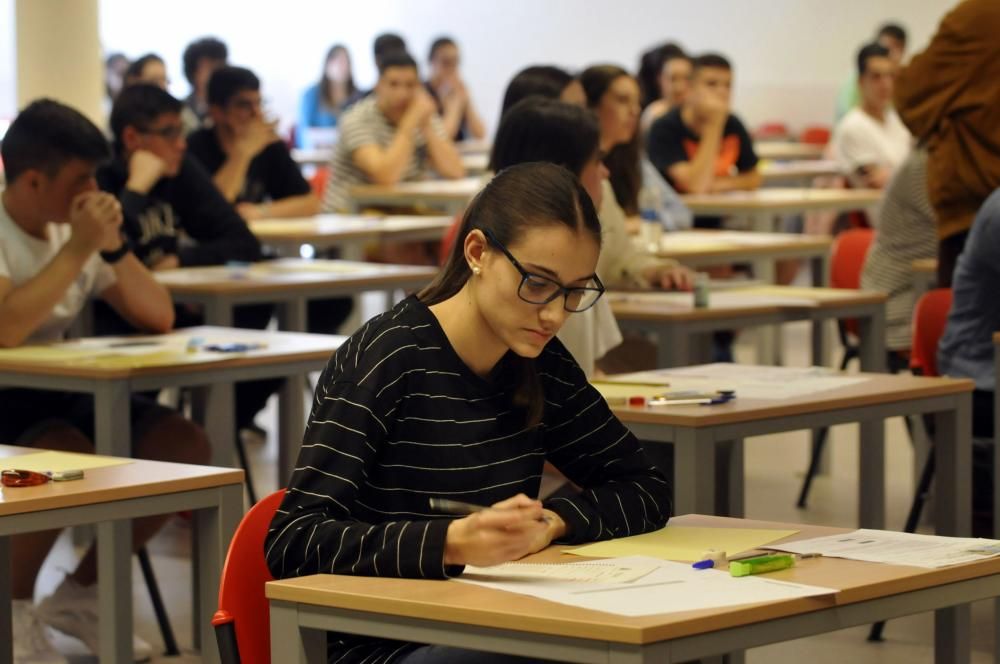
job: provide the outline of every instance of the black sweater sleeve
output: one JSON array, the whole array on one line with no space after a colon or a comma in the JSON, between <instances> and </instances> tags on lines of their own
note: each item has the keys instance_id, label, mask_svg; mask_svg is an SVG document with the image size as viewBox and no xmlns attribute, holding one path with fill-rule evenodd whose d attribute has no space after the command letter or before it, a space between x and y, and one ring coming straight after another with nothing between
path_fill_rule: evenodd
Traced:
<instances>
[{"instance_id":1,"label":"black sweater sleeve","mask_svg":"<svg viewBox=\"0 0 1000 664\"><path fill-rule=\"evenodd\" d=\"M584 489L579 495L569 498L559 497L545 501L545 506L559 514L569 526L565 542L577 543L636 535L664 527L671 514L672 507L666 479L644 454L637 439L614 415L599 392L588 383L582 371L559 342L555 339L543 353L548 355L547 369L540 374L546 389L544 433L548 459L572 481Z\"/></svg>"},{"instance_id":2,"label":"black sweater sleeve","mask_svg":"<svg viewBox=\"0 0 1000 664\"><path fill-rule=\"evenodd\" d=\"M187 235L195 241L193 245L181 246L177 253L182 266L214 265L234 261L252 262L261 259L261 245L232 205L219 193L207 172L192 158L185 156L180 172L173 182L173 203L180 216L181 224Z\"/></svg>"}]
</instances>

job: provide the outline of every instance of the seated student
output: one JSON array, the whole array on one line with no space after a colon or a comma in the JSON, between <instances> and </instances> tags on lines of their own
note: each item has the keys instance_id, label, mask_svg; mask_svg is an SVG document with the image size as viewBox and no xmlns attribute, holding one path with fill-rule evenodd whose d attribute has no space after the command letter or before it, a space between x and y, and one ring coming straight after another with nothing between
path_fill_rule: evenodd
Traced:
<instances>
[{"instance_id":1,"label":"seated student","mask_svg":"<svg viewBox=\"0 0 1000 664\"><path fill-rule=\"evenodd\" d=\"M207 85L212 73L218 68L227 64L228 56L228 49L225 43L213 37L205 37L190 43L183 52L183 66L184 74L191 87L191 93L185 101L184 126L188 133L201 126L208 116Z\"/></svg>"},{"instance_id":2,"label":"seated student","mask_svg":"<svg viewBox=\"0 0 1000 664\"><path fill-rule=\"evenodd\" d=\"M460 56L457 44L450 37L439 37L432 43L429 54L430 75L426 83L427 90L435 100L446 134L454 140L459 141L469 138L482 139L486 134L485 126L459 73Z\"/></svg>"},{"instance_id":3,"label":"seated student","mask_svg":"<svg viewBox=\"0 0 1000 664\"><path fill-rule=\"evenodd\" d=\"M142 56L131 63L125 73L123 85L127 86L139 83L148 83L166 90L169 83L165 63L161 57L154 53L149 53Z\"/></svg>"},{"instance_id":4,"label":"seated student","mask_svg":"<svg viewBox=\"0 0 1000 664\"><path fill-rule=\"evenodd\" d=\"M758 188L761 182L752 140L741 121L730 112L732 69L730 63L720 54L707 54L694 59L691 89L684 103L653 123L648 138L648 158L680 193L713 193L734 190L752 190ZM720 227L721 219L699 217L694 220L695 227Z\"/></svg>"},{"instance_id":5,"label":"seated student","mask_svg":"<svg viewBox=\"0 0 1000 664\"><path fill-rule=\"evenodd\" d=\"M392 51L383 57L378 82L373 95L357 103L342 117L339 138L331 163L332 176L325 192L323 210L331 212L349 210L349 190L355 185L368 183L391 184L427 177L430 167L444 178L461 178L464 172L459 153L450 139L446 136L436 113L433 100L420 83L416 63L406 52Z\"/></svg>"},{"instance_id":6,"label":"seated student","mask_svg":"<svg viewBox=\"0 0 1000 664\"><path fill-rule=\"evenodd\" d=\"M617 202L631 221L639 222L639 218L658 220L668 231L691 228L693 215L655 167L641 153L638 130L639 108L639 87L637 81L621 67L610 65L599 65L586 68L580 75L580 80L586 94L588 106L597 114L601 129L601 150L605 155L604 162L610 173L609 181Z\"/></svg>"},{"instance_id":7,"label":"seated student","mask_svg":"<svg viewBox=\"0 0 1000 664\"><path fill-rule=\"evenodd\" d=\"M243 68L226 66L216 70L209 82L208 95L212 127L197 130L187 137L187 152L211 174L218 189L246 220L269 218L312 216L319 211L320 203L284 144L273 132L273 126L262 118L259 80L251 71ZM335 298L324 300L311 300L308 304L309 331L334 334L351 310L351 298Z\"/></svg>"},{"instance_id":8,"label":"seated student","mask_svg":"<svg viewBox=\"0 0 1000 664\"><path fill-rule=\"evenodd\" d=\"M240 67L224 66L215 71L209 81L207 93L211 126L197 130L187 137L188 154L194 157L211 174L218 189L228 201L235 204L238 212L246 220L273 218L311 216L318 212L320 203L285 145L274 132L274 124L263 117L259 78L251 71Z\"/></svg>"},{"instance_id":9,"label":"seated student","mask_svg":"<svg viewBox=\"0 0 1000 664\"><path fill-rule=\"evenodd\" d=\"M381 70L384 56L394 52L408 53L409 51L404 39L396 33L381 33L373 40L373 59L377 70Z\"/></svg>"},{"instance_id":10,"label":"seated student","mask_svg":"<svg viewBox=\"0 0 1000 664\"><path fill-rule=\"evenodd\" d=\"M912 141L910 134L892 107L893 81L897 67L890 59L888 49L874 42L862 47L857 55L858 83L860 94L860 103L849 111L835 127L828 151L855 187L885 188L893 174L909 153Z\"/></svg>"},{"instance_id":11,"label":"seated student","mask_svg":"<svg viewBox=\"0 0 1000 664\"><path fill-rule=\"evenodd\" d=\"M492 565L522 558L555 542L576 543L638 534L663 527L671 513L668 485L555 336L571 313L591 307L603 291L595 274L602 231L591 199L574 174L554 164L528 163L506 168L471 203L449 262L433 284L364 325L332 358L320 380L316 402L286 497L274 517L264 548L270 571L278 578L321 572L362 575L442 579L461 574L465 565ZM475 654L454 648L335 634L329 641L329 656L344 664L374 661L408 663L524 660ZM549 460L583 489L579 494L535 501L544 461ZM493 507L463 518L443 516L430 508L428 498L445 497ZM427 420L428 409L441 414L439 419Z\"/></svg>"},{"instance_id":12,"label":"seated student","mask_svg":"<svg viewBox=\"0 0 1000 664\"><path fill-rule=\"evenodd\" d=\"M668 43L660 47L661 65L657 73L656 83L657 87L657 97L644 107L640 120L640 129L643 136L647 134L653 122L664 115L672 109L682 105L689 91L692 72L692 60L679 45Z\"/></svg>"},{"instance_id":13,"label":"seated student","mask_svg":"<svg viewBox=\"0 0 1000 664\"><path fill-rule=\"evenodd\" d=\"M915 148L897 170L888 186L876 220L874 239L866 258L861 278L861 289L882 291L890 295L886 305L886 346L893 361L911 347L914 300L912 264L914 260L935 257L937 252L936 219L928 197L927 182L927 154L925 149Z\"/></svg>"},{"instance_id":14,"label":"seated student","mask_svg":"<svg viewBox=\"0 0 1000 664\"><path fill-rule=\"evenodd\" d=\"M108 102L112 103L124 85L125 75L130 63L128 57L122 53L118 52L108 55L105 61L105 90Z\"/></svg>"},{"instance_id":15,"label":"seated student","mask_svg":"<svg viewBox=\"0 0 1000 664\"><path fill-rule=\"evenodd\" d=\"M901 25L893 23L886 23L879 28L874 41L888 50L890 58L897 68L901 66L905 53L907 41L907 32ZM859 104L861 96L856 75L852 75L841 87L837 98L835 118L838 123L848 112Z\"/></svg>"},{"instance_id":16,"label":"seated student","mask_svg":"<svg viewBox=\"0 0 1000 664\"><path fill-rule=\"evenodd\" d=\"M137 327L150 332L166 332L171 328L175 313L169 296L131 251L121 234L122 210L113 196L98 191L94 179L95 166L108 157L108 146L100 130L78 112L53 100L41 100L28 105L9 127L0 150L6 170L7 186L0 196L0 346L9 347L61 340L90 297L100 297ZM0 570L9 577L13 600L13 654L15 662L68 662L53 648L42 626L44 622L80 640L96 655L98 642L95 546L91 546L74 571L66 576L54 593L36 607L31 603L38 573L59 531L54 529L10 538L10 570ZM94 421L93 399L90 395L25 389L0 389L0 438L4 443L75 452L93 452ZM176 413L135 395L129 405L135 457L186 463L208 463L209 447L203 431ZM134 521L133 545L139 549L169 518L155 515ZM137 638L133 652L139 660L150 657L151 647Z\"/></svg>"},{"instance_id":17,"label":"seated student","mask_svg":"<svg viewBox=\"0 0 1000 664\"><path fill-rule=\"evenodd\" d=\"M220 265L231 261L250 262L261 259L261 245L231 204L219 193L208 174L193 157L187 154L181 115L183 104L164 90L147 84L139 84L124 89L113 107L111 121L115 151L114 160L98 169L99 186L119 198L124 214L123 228L136 255L152 270L204 265ZM252 427L254 417L264 406L268 397L280 386L280 381L267 380L241 383L236 386L236 423L239 430ZM273 308L269 305L239 306L234 313L235 327L262 329L269 323ZM96 321L100 333L119 333L129 330L129 325L98 306ZM178 307L177 326L184 327L203 324L202 314L187 307Z\"/></svg>"},{"instance_id":18,"label":"seated student","mask_svg":"<svg viewBox=\"0 0 1000 664\"><path fill-rule=\"evenodd\" d=\"M945 330L938 345L937 361L939 373L952 377L972 379L975 383L972 399L972 435L977 438L994 439L994 397L996 388L993 335L1000 327L1000 308L996 295L1000 287L1000 268L996 259L1000 248L1000 188L989 196L975 217L963 251L959 256L951 284L953 299ZM973 471L974 536L992 536L993 448L976 446Z\"/></svg>"},{"instance_id":19,"label":"seated student","mask_svg":"<svg viewBox=\"0 0 1000 664\"><path fill-rule=\"evenodd\" d=\"M336 44L329 49L324 60L324 66L319 82L307 89L303 95L300 105L295 135L297 148L325 147L328 142L320 139L317 135L336 127L340 116L352 104L363 96L354 83L349 52L344 44Z\"/></svg>"},{"instance_id":20,"label":"seated student","mask_svg":"<svg viewBox=\"0 0 1000 664\"><path fill-rule=\"evenodd\" d=\"M586 105L586 96L578 79L568 72L558 67L547 65L535 65L523 69L516 74L509 83L502 101L501 117L519 101L529 96L536 95L583 107Z\"/></svg>"}]
</instances>

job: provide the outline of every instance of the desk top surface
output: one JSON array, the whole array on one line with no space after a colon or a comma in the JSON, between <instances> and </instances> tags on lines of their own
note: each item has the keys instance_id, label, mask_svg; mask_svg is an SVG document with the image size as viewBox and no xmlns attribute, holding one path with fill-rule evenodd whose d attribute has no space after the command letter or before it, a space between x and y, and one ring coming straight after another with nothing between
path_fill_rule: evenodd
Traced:
<instances>
[{"instance_id":1,"label":"desk top surface","mask_svg":"<svg viewBox=\"0 0 1000 664\"><path fill-rule=\"evenodd\" d=\"M423 231L444 233L452 224L452 217L442 215L426 216L411 215L377 216L370 216L339 214L322 214L311 217L276 219L263 219L248 223L251 230L263 242L288 241L307 243L318 240L333 240L374 239Z\"/></svg>"},{"instance_id":2,"label":"desk top surface","mask_svg":"<svg viewBox=\"0 0 1000 664\"><path fill-rule=\"evenodd\" d=\"M285 258L237 266L188 267L158 272L153 275L174 294L232 294L293 292L299 289L311 289L320 286L363 289L389 288L422 280L430 281L438 272L437 267L398 265L338 260Z\"/></svg>"},{"instance_id":3,"label":"desk top surface","mask_svg":"<svg viewBox=\"0 0 1000 664\"><path fill-rule=\"evenodd\" d=\"M730 214L774 211L776 214L783 211L820 209L837 210L850 210L867 207L877 204L881 199L883 191L875 189L831 189L799 187L770 187L749 191L738 191L715 194L686 194L681 196L682 201L695 213L716 214Z\"/></svg>"},{"instance_id":4,"label":"desk top surface","mask_svg":"<svg viewBox=\"0 0 1000 664\"><path fill-rule=\"evenodd\" d=\"M84 479L62 482L51 482L35 487L0 487L0 517L62 508L104 503L133 498L166 494L243 483L243 470L133 459L129 459L126 464L86 469ZM7 462L8 458L43 451L34 448L0 445L0 468L16 467L16 462Z\"/></svg>"},{"instance_id":5,"label":"desk top surface","mask_svg":"<svg viewBox=\"0 0 1000 664\"><path fill-rule=\"evenodd\" d=\"M351 188L350 197L363 200L370 198L386 199L419 202L425 200L461 202L469 200L483 187L483 180L477 176L463 178L455 180L428 180L412 182L404 182L393 185L377 185L373 184L357 185Z\"/></svg>"},{"instance_id":6,"label":"desk top surface","mask_svg":"<svg viewBox=\"0 0 1000 664\"><path fill-rule=\"evenodd\" d=\"M820 159L824 153L826 146L794 141L754 141L754 153L761 159L782 160Z\"/></svg>"},{"instance_id":7,"label":"desk top surface","mask_svg":"<svg viewBox=\"0 0 1000 664\"><path fill-rule=\"evenodd\" d=\"M18 348L0 350L0 371L59 377L78 377L109 380L184 373L214 372L220 369L279 364L302 361L321 361L330 357L346 339L344 336L203 326L176 330L163 335L141 335L117 337L93 337L46 345L23 346ZM205 350L206 346L234 343L260 345L244 352L221 352ZM201 340L200 348L191 353L187 347L193 338Z\"/></svg>"},{"instance_id":8,"label":"desk top surface","mask_svg":"<svg viewBox=\"0 0 1000 664\"><path fill-rule=\"evenodd\" d=\"M931 570L920 568L874 564L831 558L806 560L791 569L769 574L769 578L838 589L835 595L744 605L721 609L665 614L634 618L583 609L498 590L455 582L328 575L317 575L267 583L266 592L268 598L377 614L431 619L443 622L623 643L642 644L760 622L1000 573L1000 559ZM844 529L695 515L672 518L671 524L693 526L797 529L801 532L787 539L801 539L848 532ZM580 562L580 557L562 554L557 546L525 559L534 562Z\"/></svg>"},{"instance_id":9,"label":"desk top surface","mask_svg":"<svg viewBox=\"0 0 1000 664\"><path fill-rule=\"evenodd\" d=\"M832 242L831 237L785 233L771 233L747 231L709 230L697 229L665 233L660 242L659 256L681 259L688 258L717 257L722 258L729 254L749 255L758 254L763 256L785 252L812 251L819 255L829 252Z\"/></svg>"}]
</instances>

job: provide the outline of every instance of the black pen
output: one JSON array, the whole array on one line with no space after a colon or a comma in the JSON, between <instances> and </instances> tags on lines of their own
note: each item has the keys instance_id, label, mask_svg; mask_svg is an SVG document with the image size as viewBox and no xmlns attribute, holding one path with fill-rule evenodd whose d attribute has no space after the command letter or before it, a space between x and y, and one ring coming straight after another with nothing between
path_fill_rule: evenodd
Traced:
<instances>
[{"instance_id":1,"label":"black pen","mask_svg":"<svg viewBox=\"0 0 1000 664\"><path fill-rule=\"evenodd\" d=\"M465 516L490 509L491 507L455 500L432 497L429 500L430 508L434 511L446 514ZM549 516L543 515L539 521L550 522Z\"/></svg>"}]
</instances>

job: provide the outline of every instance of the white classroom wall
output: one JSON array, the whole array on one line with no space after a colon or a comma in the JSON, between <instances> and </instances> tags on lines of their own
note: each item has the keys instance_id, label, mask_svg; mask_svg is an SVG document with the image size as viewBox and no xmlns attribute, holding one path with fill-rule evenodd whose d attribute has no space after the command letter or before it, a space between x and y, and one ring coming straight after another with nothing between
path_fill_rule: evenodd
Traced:
<instances>
[{"instance_id":1,"label":"white classroom wall","mask_svg":"<svg viewBox=\"0 0 1000 664\"><path fill-rule=\"evenodd\" d=\"M492 130L504 87L513 73L531 63L553 63L574 69L598 62L615 62L634 70L640 51L665 39L675 39L691 51L720 50L736 64L736 108L751 126L772 119L784 120L793 127L830 122L837 89L851 73L854 53L883 20L899 20L910 31L911 50L922 48L955 0L662 0L504 0L287 0L279 3L260 0L177 0L167 3L144 0L101 0L100 35L106 51L121 50L134 57L152 50L166 58L175 95L187 95L188 87L181 70L181 55L186 42L204 35L218 35L230 45L231 62L251 67L261 76L270 108L287 126L294 121L299 95L318 76L324 51L333 42L345 42L353 53L356 80L361 87L369 87L376 77L370 51L371 39L382 30L401 32L422 65L430 41L439 34L453 35L463 47L463 67L467 84ZM0 0L0 117L13 113L13 67L8 38L13 0ZM51 61L38 66L58 66L57 53Z\"/></svg>"}]
</instances>

